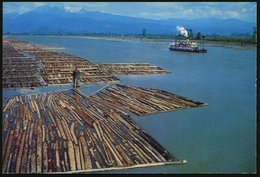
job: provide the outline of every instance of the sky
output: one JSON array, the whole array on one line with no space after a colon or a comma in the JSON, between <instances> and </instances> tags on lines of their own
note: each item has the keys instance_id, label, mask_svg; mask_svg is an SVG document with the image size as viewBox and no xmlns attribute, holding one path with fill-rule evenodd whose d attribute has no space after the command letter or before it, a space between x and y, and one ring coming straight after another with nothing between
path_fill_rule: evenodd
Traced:
<instances>
[{"instance_id":1,"label":"sky","mask_svg":"<svg viewBox=\"0 0 260 177\"><path fill-rule=\"evenodd\" d=\"M46 6L57 7L62 8L68 11L76 13L80 11L96 11L113 14L126 16L137 17L160 20L161 19L176 18L189 20L194 19L207 18L228 19L233 18L252 22L256 22L256 2L3 2L3 13L17 13L22 14L34 10L39 7Z\"/></svg>"}]
</instances>

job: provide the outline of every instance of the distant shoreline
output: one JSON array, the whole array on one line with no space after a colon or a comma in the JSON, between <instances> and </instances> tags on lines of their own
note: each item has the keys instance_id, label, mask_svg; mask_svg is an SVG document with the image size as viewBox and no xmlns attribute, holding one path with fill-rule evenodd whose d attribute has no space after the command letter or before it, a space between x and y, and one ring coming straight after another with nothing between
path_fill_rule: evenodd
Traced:
<instances>
[{"instance_id":1,"label":"distant shoreline","mask_svg":"<svg viewBox=\"0 0 260 177\"><path fill-rule=\"evenodd\" d=\"M56 37L62 37L79 38L83 38L97 40L106 40L118 42L128 42L133 41L131 42L137 41L141 42L156 43L168 44L173 41L174 41L174 39L166 38L146 38L127 36L93 36L73 35L37 35L21 34L15 35L17 34L11 34L9 35L3 35L3 38L10 36L37 36ZM245 43L242 45L241 46L241 42L237 42L217 41L209 41L205 40L205 46L225 47L229 47L239 49L252 50L256 50L256 44L249 44ZM197 41L201 46L203 44L199 41Z\"/></svg>"}]
</instances>

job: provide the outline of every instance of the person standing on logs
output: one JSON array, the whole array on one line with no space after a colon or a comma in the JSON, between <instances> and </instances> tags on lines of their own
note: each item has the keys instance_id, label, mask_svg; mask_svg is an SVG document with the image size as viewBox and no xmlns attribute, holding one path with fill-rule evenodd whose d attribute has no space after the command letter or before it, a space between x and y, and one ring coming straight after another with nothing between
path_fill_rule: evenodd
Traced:
<instances>
[{"instance_id":1,"label":"person standing on logs","mask_svg":"<svg viewBox=\"0 0 260 177\"><path fill-rule=\"evenodd\" d=\"M77 65L75 69L73 72L73 88L79 88L80 86L80 72L77 68Z\"/></svg>"}]
</instances>

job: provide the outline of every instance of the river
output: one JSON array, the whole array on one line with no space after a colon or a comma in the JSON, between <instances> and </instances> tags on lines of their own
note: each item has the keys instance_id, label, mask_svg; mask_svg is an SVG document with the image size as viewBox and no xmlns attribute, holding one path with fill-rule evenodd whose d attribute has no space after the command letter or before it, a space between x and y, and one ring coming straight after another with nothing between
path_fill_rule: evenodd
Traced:
<instances>
[{"instance_id":1,"label":"river","mask_svg":"<svg viewBox=\"0 0 260 177\"><path fill-rule=\"evenodd\" d=\"M194 100L203 102L209 104L207 106L164 113L140 117L132 115L132 117L145 131L151 135L170 152L179 159L187 159L187 165L173 165L102 172L103 173L254 173L256 170L256 50L242 50L230 47L217 47L205 45L208 50L207 54L190 53L169 51L167 43L144 42L138 41L120 41L56 36L58 37L36 36L8 36L7 39L12 39L25 40L32 43L53 46L64 47L61 51L67 52L75 55L83 57L91 61L102 63L123 62L144 62L159 66L173 73L172 74L164 75L128 76L117 76L121 79L121 84L155 88L162 89ZM52 90L63 89L68 89L72 87L69 85L65 86L61 86L31 90L11 90L3 92L3 99L12 95L43 92ZM82 90L89 95L106 84L98 84L96 85L83 85Z\"/></svg>"}]
</instances>

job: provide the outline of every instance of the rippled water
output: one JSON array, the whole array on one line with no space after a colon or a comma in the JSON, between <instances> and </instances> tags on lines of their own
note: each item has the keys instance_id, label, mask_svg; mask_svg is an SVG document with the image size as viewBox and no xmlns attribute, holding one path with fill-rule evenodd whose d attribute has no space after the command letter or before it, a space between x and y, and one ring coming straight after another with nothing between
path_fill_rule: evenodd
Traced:
<instances>
[{"instance_id":1,"label":"rippled water","mask_svg":"<svg viewBox=\"0 0 260 177\"><path fill-rule=\"evenodd\" d=\"M62 51L71 53L88 59L92 61L103 63L118 62L147 62L161 67L174 73L166 75L128 76L119 76L122 84L156 88L166 90L191 99L208 103L208 106L140 117L136 116L132 116L134 120L140 124L142 128L156 139L162 145L179 159L185 159L189 162L185 165L168 165L164 166L103 172L101 173L211 173L254 173L256 170L256 50L240 50L232 48L207 46L208 53L204 54L199 54L169 51L167 43L148 43L137 41L127 41L123 42L82 38L62 37L30 36L13 36L9 38L31 41L30 42L38 44L43 44L64 47ZM32 90L8 91L3 91L3 98L12 95L63 89L68 89L72 87L68 85L64 87L56 87ZM97 85L83 85L82 90L89 95L106 84L99 84Z\"/></svg>"}]
</instances>

